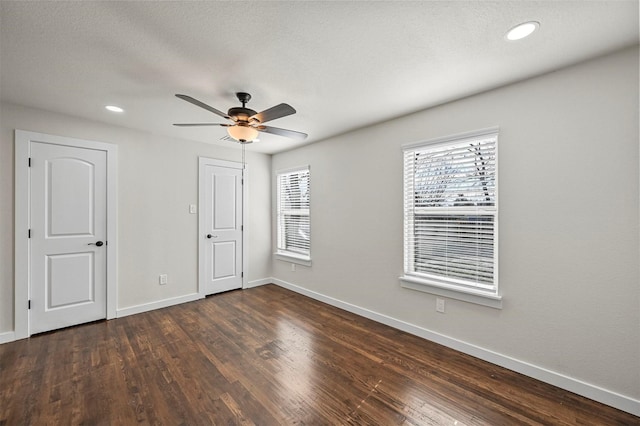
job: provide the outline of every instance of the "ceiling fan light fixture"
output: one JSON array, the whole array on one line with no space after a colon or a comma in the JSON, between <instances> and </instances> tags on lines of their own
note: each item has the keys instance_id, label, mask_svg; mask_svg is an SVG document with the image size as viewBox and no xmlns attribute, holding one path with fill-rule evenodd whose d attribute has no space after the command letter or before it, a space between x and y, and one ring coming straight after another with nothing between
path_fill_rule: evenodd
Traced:
<instances>
[{"instance_id":1,"label":"ceiling fan light fixture","mask_svg":"<svg viewBox=\"0 0 640 426\"><path fill-rule=\"evenodd\" d=\"M506 33L505 38L510 41L514 41L522 39L530 35L540 27L540 23L536 21L530 21L528 22L522 23L516 26L511 29Z\"/></svg>"},{"instance_id":2,"label":"ceiling fan light fixture","mask_svg":"<svg viewBox=\"0 0 640 426\"><path fill-rule=\"evenodd\" d=\"M258 130L248 125L244 124L235 124L237 125L227 127L227 131L229 135L234 139L241 142L248 142L252 141L257 138L258 134Z\"/></svg>"}]
</instances>

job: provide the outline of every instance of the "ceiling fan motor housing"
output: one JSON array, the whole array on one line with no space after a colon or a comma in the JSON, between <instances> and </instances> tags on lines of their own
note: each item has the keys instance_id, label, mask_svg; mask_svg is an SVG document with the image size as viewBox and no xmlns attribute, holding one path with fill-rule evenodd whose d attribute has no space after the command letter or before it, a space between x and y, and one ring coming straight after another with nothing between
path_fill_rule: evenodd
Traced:
<instances>
[{"instance_id":1,"label":"ceiling fan motor housing","mask_svg":"<svg viewBox=\"0 0 640 426\"><path fill-rule=\"evenodd\" d=\"M237 121L248 122L249 118L258 113L251 109L243 107L233 107L228 110L228 115L233 118L237 118Z\"/></svg>"}]
</instances>

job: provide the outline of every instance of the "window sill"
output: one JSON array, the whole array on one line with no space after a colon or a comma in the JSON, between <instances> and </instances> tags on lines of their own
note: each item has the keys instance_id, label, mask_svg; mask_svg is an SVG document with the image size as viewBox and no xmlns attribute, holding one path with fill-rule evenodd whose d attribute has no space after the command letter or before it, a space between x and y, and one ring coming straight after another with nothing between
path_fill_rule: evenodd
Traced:
<instances>
[{"instance_id":1,"label":"window sill","mask_svg":"<svg viewBox=\"0 0 640 426\"><path fill-rule=\"evenodd\" d=\"M310 267L312 265L311 258L308 256L298 255L293 253L277 252L274 255L276 259L283 261L297 264Z\"/></svg>"},{"instance_id":2,"label":"window sill","mask_svg":"<svg viewBox=\"0 0 640 426\"><path fill-rule=\"evenodd\" d=\"M415 277L405 275L399 278L402 287L423 292L485 306L497 309L502 309L502 296L498 295L485 293L481 291L477 291L472 289L464 289Z\"/></svg>"}]
</instances>

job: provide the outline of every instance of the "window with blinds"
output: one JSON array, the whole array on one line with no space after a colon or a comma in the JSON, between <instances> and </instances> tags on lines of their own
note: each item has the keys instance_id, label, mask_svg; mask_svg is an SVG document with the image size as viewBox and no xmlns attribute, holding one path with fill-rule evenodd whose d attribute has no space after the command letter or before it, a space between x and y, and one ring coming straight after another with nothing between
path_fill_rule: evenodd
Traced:
<instances>
[{"instance_id":1,"label":"window with blinds","mask_svg":"<svg viewBox=\"0 0 640 426\"><path fill-rule=\"evenodd\" d=\"M310 218L309 214L310 204L310 171L308 166L301 168L280 172L277 175L277 254L288 256L305 260L310 260Z\"/></svg>"},{"instance_id":2,"label":"window with blinds","mask_svg":"<svg viewBox=\"0 0 640 426\"><path fill-rule=\"evenodd\" d=\"M458 137L448 138L404 147L404 259L405 276L413 277L415 283L422 280L426 283L450 289L497 295L497 128L489 131L477 132Z\"/></svg>"}]
</instances>

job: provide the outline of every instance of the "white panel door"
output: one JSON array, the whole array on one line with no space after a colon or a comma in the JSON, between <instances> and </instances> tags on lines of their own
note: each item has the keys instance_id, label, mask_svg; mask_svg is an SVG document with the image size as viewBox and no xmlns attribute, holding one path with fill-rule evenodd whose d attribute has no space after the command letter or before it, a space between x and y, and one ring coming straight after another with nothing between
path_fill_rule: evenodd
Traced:
<instances>
[{"instance_id":1,"label":"white panel door","mask_svg":"<svg viewBox=\"0 0 640 426\"><path fill-rule=\"evenodd\" d=\"M206 164L201 172L201 184L203 188L201 203L203 216L200 239L201 243L201 248L204 252L204 275L203 279L204 294L211 294L241 288L242 284L242 190L242 168L229 167Z\"/></svg>"},{"instance_id":2,"label":"white panel door","mask_svg":"<svg viewBox=\"0 0 640 426\"><path fill-rule=\"evenodd\" d=\"M30 291L31 308L30 313L30 333L37 333L106 318L106 221L107 155L106 151L36 142L31 142L30 193L31 212Z\"/></svg>"}]
</instances>

